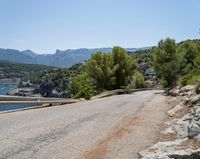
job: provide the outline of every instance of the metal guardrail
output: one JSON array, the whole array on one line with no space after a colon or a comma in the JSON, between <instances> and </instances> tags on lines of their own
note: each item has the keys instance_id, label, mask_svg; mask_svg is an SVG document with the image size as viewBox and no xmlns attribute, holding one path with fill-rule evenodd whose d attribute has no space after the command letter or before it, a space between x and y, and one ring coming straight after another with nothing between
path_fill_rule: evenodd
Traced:
<instances>
[{"instance_id":1,"label":"metal guardrail","mask_svg":"<svg viewBox=\"0 0 200 159\"><path fill-rule=\"evenodd\" d=\"M65 98L52 98L38 97L29 97L15 96L4 95L0 95L0 101L39 101L37 100L42 101L52 100L50 101L57 100L62 100Z\"/></svg>"},{"instance_id":2,"label":"metal guardrail","mask_svg":"<svg viewBox=\"0 0 200 159\"><path fill-rule=\"evenodd\" d=\"M91 99L95 99L107 97L115 95L124 94L129 94L135 92L141 91L154 90L164 90L160 88L142 88L140 89L120 89L108 91L104 92L92 97Z\"/></svg>"},{"instance_id":3,"label":"metal guardrail","mask_svg":"<svg viewBox=\"0 0 200 159\"><path fill-rule=\"evenodd\" d=\"M74 103L79 101L81 100L72 99L56 98L51 98L35 97L28 97L14 96L0 95L0 106L2 105L6 105L23 104L31 104L42 105L47 104L51 105L62 104L67 104Z\"/></svg>"},{"instance_id":4,"label":"metal guardrail","mask_svg":"<svg viewBox=\"0 0 200 159\"><path fill-rule=\"evenodd\" d=\"M36 105L40 104L38 105L47 104L68 104L77 102L77 100L73 100L71 99L69 100L61 100L55 101L57 100L49 101L0 101L0 106L2 105L6 105L21 104L38 104Z\"/></svg>"},{"instance_id":5,"label":"metal guardrail","mask_svg":"<svg viewBox=\"0 0 200 159\"><path fill-rule=\"evenodd\" d=\"M81 101L81 99L70 99L56 98L32 97L26 97L14 96L0 95L0 106L3 105L23 104L28 104L45 105L45 104L52 105L68 104L75 103ZM127 94L139 91L152 90L161 90L158 88L159 89L151 88L144 88L140 89L119 89L105 92L100 94L93 97L92 98L92 99L96 99L110 96L114 95L123 94Z\"/></svg>"}]
</instances>

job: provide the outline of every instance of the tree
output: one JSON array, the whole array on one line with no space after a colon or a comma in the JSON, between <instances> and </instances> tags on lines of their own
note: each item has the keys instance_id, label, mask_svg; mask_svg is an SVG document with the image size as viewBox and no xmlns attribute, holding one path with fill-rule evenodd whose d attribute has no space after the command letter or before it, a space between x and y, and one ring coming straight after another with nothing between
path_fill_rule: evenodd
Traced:
<instances>
[{"instance_id":1,"label":"tree","mask_svg":"<svg viewBox=\"0 0 200 159\"><path fill-rule=\"evenodd\" d=\"M112 54L98 52L92 55L91 59L87 61L84 65L84 69L83 73L74 78L69 86L69 92L72 97L78 98L83 97L87 99L88 99L93 95L96 93L102 92L104 90L109 90L117 88L121 88L121 86L125 87L129 84L131 80L131 76L132 76L136 68L136 63L133 57L127 54L127 52L123 49L119 47L114 47L116 48L113 48ZM94 88L95 85L95 90Z\"/></svg>"},{"instance_id":2,"label":"tree","mask_svg":"<svg viewBox=\"0 0 200 159\"><path fill-rule=\"evenodd\" d=\"M198 63L198 59L197 56L199 53L198 46L197 48L197 43L193 41L189 40L188 40L184 42L178 47L178 51L177 51L179 59L180 67L180 71L181 69L182 74L186 74L187 73L191 70L195 68L196 63Z\"/></svg>"},{"instance_id":3,"label":"tree","mask_svg":"<svg viewBox=\"0 0 200 159\"><path fill-rule=\"evenodd\" d=\"M72 82L69 84L68 89L70 97L77 98L81 98L90 99L94 94L95 96L95 91L92 80L91 79L88 75L87 73L82 73L73 78Z\"/></svg>"},{"instance_id":4,"label":"tree","mask_svg":"<svg viewBox=\"0 0 200 159\"><path fill-rule=\"evenodd\" d=\"M200 41L198 41L196 42L197 52L196 57L194 59L194 63L196 68L199 68L200 66Z\"/></svg>"},{"instance_id":5,"label":"tree","mask_svg":"<svg viewBox=\"0 0 200 159\"><path fill-rule=\"evenodd\" d=\"M114 63L115 69L115 75L116 81L115 88L119 88L123 86L123 87L127 86L131 79L131 77L134 73L135 70L137 66L135 59L131 56L127 54L126 50L120 47L114 47L112 51L112 55Z\"/></svg>"},{"instance_id":6,"label":"tree","mask_svg":"<svg viewBox=\"0 0 200 159\"><path fill-rule=\"evenodd\" d=\"M153 49L153 53L152 62L155 72L156 70L157 75L159 75L161 79L161 84L164 86L162 87L171 88L175 85L177 79L177 75L179 67L178 63L177 62L177 56L176 45L175 40L168 38L164 40L162 40L159 42L157 47Z\"/></svg>"},{"instance_id":7,"label":"tree","mask_svg":"<svg viewBox=\"0 0 200 159\"><path fill-rule=\"evenodd\" d=\"M84 65L84 69L87 73L93 80L95 85L96 85L97 89L112 89L113 85L115 84L115 80L114 73L116 68L114 65L113 59L111 54L101 53L103 52L98 52L94 54L93 54L90 60Z\"/></svg>"},{"instance_id":8,"label":"tree","mask_svg":"<svg viewBox=\"0 0 200 159\"><path fill-rule=\"evenodd\" d=\"M104 89L109 90L114 88L118 88L127 86L130 81L133 74L136 68L136 62L132 56L128 55L125 49L118 47L114 47L112 51L112 54L109 54L98 52L92 55L92 58L84 65L85 70L88 74L94 81L94 82L98 89Z\"/></svg>"}]
</instances>

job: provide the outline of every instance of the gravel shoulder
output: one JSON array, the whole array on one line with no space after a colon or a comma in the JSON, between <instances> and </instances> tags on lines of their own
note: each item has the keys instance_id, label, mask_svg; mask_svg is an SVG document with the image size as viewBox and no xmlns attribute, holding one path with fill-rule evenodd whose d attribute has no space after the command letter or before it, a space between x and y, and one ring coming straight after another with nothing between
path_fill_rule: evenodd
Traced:
<instances>
[{"instance_id":1,"label":"gravel shoulder","mask_svg":"<svg viewBox=\"0 0 200 159\"><path fill-rule=\"evenodd\" d=\"M0 114L0 158L5 159L9 158L18 159L36 158L39 159L53 158L66 159L79 159L124 158L128 159L136 158L138 152L146 148L154 143L158 140L160 129L160 125L166 120L167 116L166 112L170 109L169 105L167 103L168 97L164 96L161 91L155 90L145 91L137 92L133 94L116 96L84 102L55 107L4 114Z\"/></svg>"}]
</instances>

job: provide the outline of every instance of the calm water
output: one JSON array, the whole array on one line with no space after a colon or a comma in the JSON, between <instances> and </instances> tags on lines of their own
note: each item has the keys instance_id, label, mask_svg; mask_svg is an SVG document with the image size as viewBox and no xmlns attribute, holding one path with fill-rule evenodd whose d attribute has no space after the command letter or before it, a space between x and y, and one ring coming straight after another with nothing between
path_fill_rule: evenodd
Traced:
<instances>
[{"instance_id":1,"label":"calm water","mask_svg":"<svg viewBox=\"0 0 200 159\"><path fill-rule=\"evenodd\" d=\"M36 106L32 104L16 104L14 105L0 105L0 111L12 110L16 109L20 109L29 107ZM0 85L0 95L5 95L12 89L16 88L18 86L16 85L8 84L10 85Z\"/></svg>"}]
</instances>

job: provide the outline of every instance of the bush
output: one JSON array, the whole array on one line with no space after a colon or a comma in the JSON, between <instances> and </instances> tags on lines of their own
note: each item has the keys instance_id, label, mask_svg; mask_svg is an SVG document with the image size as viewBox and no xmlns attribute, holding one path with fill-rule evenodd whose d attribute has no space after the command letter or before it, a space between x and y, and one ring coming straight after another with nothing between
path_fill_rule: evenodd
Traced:
<instances>
[{"instance_id":1,"label":"bush","mask_svg":"<svg viewBox=\"0 0 200 159\"><path fill-rule=\"evenodd\" d=\"M195 91L198 95L200 92L200 80L199 80L196 85L195 90Z\"/></svg>"},{"instance_id":2,"label":"bush","mask_svg":"<svg viewBox=\"0 0 200 159\"><path fill-rule=\"evenodd\" d=\"M127 88L134 89L141 88L145 88L146 86L145 80L143 75L141 73L137 72L133 74L135 75L132 76L132 80L130 84Z\"/></svg>"},{"instance_id":3,"label":"bush","mask_svg":"<svg viewBox=\"0 0 200 159\"><path fill-rule=\"evenodd\" d=\"M200 75L186 75L188 76L184 76L181 81L181 86L190 85L194 85L199 81L200 77Z\"/></svg>"},{"instance_id":4,"label":"bush","mask_svg":"<svg viewBox=\"0 0 200 159\"><path fill-rule=\"evenodd\" d=\"M182 77L181 83L181 87L185 86L186 85L195 85L197 82L198 84L198 82L200 78L200 68L196 69L192 70L194 71L189 71L191 72Z\"/></svg>"},{"instance_id":5,"label":"bush","mask_svg":"<svg viewBox=\"0 0 200 159\"><path fill-rule=\"evenodd\" d=\"M77 98L84 98L88 100L89 99L94 95L95 95L95 91L92 80L91 79L88 75L87 73L83 73L79 75L74 78L73 78L72 82L69 85L68 89L70 97Z\"/></svg>"},{"instance_id":6,"label":"bush","mask_svg":"<svg viewBox=\"0 0 200 159\"><path fill-rule=\"evenodd\" d=\"M160 81L160 83L162 87L167 88L168 87L168 83L167 80L166 80L163 78L161 78Z\"/></svg>"}]
</instances>

